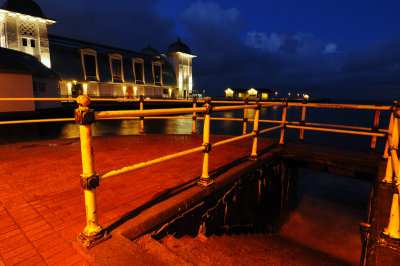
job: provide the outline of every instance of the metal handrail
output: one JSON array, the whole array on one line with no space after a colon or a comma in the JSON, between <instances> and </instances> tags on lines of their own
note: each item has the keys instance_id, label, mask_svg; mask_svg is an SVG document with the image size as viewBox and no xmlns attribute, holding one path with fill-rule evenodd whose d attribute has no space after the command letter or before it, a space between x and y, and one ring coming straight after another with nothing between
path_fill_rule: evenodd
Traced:
<instances>
[{"instance_id":1,"label":"metal handrail","mask_svg":"<svg viewBox=\"0 0 400 266\"><path fill-rule=\"evenodd\" d=\"M213 183L213 179L208 174L208 158L211 148L252 137L253 141L250 159L257 160L257 143L259 135L275 130L281 130L279 144L285 144L285 132L287 128L300 130L299 140L304 141L304 130L308 130L372 136L371 149L375 149L377 137L387 137L384 157L388 159L388 163L385 180L393 182L400 191L399 176L400 172L399 159L397 154L399 133L399 119L394 114L394 106L385 106L338 104L303 103L279 102L245 101L240 106L237 101L216 101L212 103L225 104L232 104L228 106L211 106L210 99L201 100L151 99L145 99L141 97L137 99L118 99L96 98L90 100L85 96L81 96L76 99L80 105L75 114L75 120L79 125L80 131L83 173L81 182L85 192L87 225L79 237L80 241L89 245L103 234L104 230L98 223L96 201L96 188L102 180L139 169L199 152L204 152L202 174L198 183L203 186L207 186ZM140 119L140 133L144 134L143 119L193 119L193 129L192 133L196 133L196 120L204 120L203 141L201 146L158 158L99 174L95 174L91 135L91 123L95 120L108 120L111 119ZM370 128L365 127L305 122L307 107L318 108L344 109L375 110L374 126ZM211 144L209 138L211 120L236 121L243 122L243 134ZM102 111L94 112L89 106L90 101L95 102L107 101L120 102L140 102L140 110ZM192 108L148 109L144 110L144 102L194 103ZM282 107L282 120L259 120L260 109L268 107ZM17 120L13 121L0 121L0 125L51 122L66 122L73 121L73 118L57 118L52 119ZM0 101L68 101L75 100L75 98L0 98ZM243 118L231 118L211 117L211 112L231 111L234 110L244 110ZM302 107L302 114L301 121L287 121L287 111L288 107ZM379 123L380 111L392 111L391 117L388 129L379 129ZM383 233L396 238L399 230L390 223ZM275 123L277 126L259 130L259 123ZM255 109L254 119L247 119L247 109ZM248 121L253 122L253 129L252 133L246 133ZM170 115L192 114L192 117ZM204 113L204 117L197 117L197 113ZM203 107L197 107L197 103L204 103Z\"/></svg>"}]
</instances>

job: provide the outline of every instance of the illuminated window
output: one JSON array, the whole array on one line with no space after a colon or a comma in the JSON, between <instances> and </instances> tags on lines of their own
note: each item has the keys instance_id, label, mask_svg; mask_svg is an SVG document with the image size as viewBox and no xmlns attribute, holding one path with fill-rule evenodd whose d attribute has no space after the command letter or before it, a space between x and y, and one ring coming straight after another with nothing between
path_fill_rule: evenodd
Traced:
<instances>
[{"instance_id":1,"label":"illuminated window","mask_svg":"<svg viewBox=\"0 0 400 266\"><path fill-rule=\"evenodd\" d=\"M97 58L97 54L96 50L90 49L82 49L81 52L82 67L83 69L85 80L89 80L96 81L98 80L98 75Z\"/></svg>"},{"instance_id":2,"label":"illuminated window","mask_svg":"<svg viewBox=\"0 0 400 266\"><path fill-rule=\"evenodd\" d=\"M111 65L113 78L117 78L120 79L122 78L121 71L121 65L122 63L120 59L111 59Z\"/></svg>"},{"instance_id":3,"label":"illuminated window","mask_svg":"<svg viewBox=\"0 0 400 266\"><path fill-rule=\"evenodd\" d=\"M133 62L134 74L135 78L135 82L138 83L144 83L144 68L143 59L134 59Z\"/></svg>"},{"instance_id":4,"label":"illuminated window","mask_svg":"<svg viewBox=\"0 0 400 266\"><path fill-rule=\"evenodd\" d=\"M110 68L113 82L123 82L124 80L123 72L122 59L122 55L118 54L110 54L109 59L110 57Z\"/></svg>"},{"instance_id":5,"label":"illuminated window","mask_svg":"<svg viewBox=\"0 0 400 266\"><path fill-rule=\"evenodd\" d=\"M84 64L86 73L86 77L96 77L96 56L94 55L88 54L84 54Z\"/></svg>"},{"instance_id":6,"label":"illuminated window","mask_svg":"<svg viewBox=\"0 0 400 266\"><path fill-rule=\"evenodd\" d=\"M153 63L153 73L154 83L157 85L162 85L162 69L161 64L157 62L158 63Z\"/></svg>"}]
</instances>

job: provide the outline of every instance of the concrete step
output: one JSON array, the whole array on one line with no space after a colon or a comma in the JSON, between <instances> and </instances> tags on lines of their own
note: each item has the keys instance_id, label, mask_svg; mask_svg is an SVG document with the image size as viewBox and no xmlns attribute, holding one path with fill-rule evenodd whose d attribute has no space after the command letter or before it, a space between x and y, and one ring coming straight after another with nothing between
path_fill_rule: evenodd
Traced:
<instances>
[{"instance_id":1,"label":"concrete step","mask_svg":"<svg viewBox=\"0 0 400 266\"><path fill-rule=\"evenodd\" d=\"M242 234L238 235L232 235L212 236L208 238L201 236L194 238L187 236L178 239L172 236L168 236L159 241L174 254L195 265L268 265L272 264L315 265L349 265L348 263L312 249L302 246L291 240L289 240L278 235L268 234Z\"/></svg>"}]
</instances>

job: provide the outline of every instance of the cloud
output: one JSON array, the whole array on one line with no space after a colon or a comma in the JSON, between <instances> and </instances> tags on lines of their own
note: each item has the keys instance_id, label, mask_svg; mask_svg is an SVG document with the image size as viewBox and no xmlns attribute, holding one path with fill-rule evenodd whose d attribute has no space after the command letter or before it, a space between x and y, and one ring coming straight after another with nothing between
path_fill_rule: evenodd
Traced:
<instances>
[{"instance_id":1,"label":"cloud","mask_svg":"<svg viewBox=\"0 0 400 266\"><path fill-rule=\"evenodd\" d=\"M273 88L283 92L298 88L312 88L313 97L336 97L341 94L358 99L363 97L395 99L399 97L400 85L400 36L356 51L338 51L338 40L332 40L328 43L311 33L298 31L278 31L274 29L257 30L248 28L246 20L238 8L225 8L215 2L197 2L190 5L175 20L166 13L162 14L156 10L157 0L143 1L139 0L106 2L91 0L82 1L78 0L61 1L47 0L37 0L46 16L56 19L57 23L49 28L50 33L139 51L149 43L161 52L165 52L167 46L177 38L176 28L183 29L180 33L182 39L198 57L193 60L194 88L200 90L206 89L210 95L222 95L226 87L260 87Z\"/></svg>"},{"instance_id":2,"label":"cloud","mask_svg":"<svg viewBox=\"0 0 400 266\"><path fill-rule=\"evenodd\" d=\"M257 49L274 53L277 53L283 43L282 37L275 33L271 33L268 37L265 33L257 31L252 31L247 33L245 38L245 42L247 46L256 48Z\"/></svg>"},{"instance_id":3,"label":"cloud","mask_svg":"<svg viewBox=\"0 0 400 266\"><path fill-rule=\"evenodd\" d=\"M328 43L325 48L324 53L328 54L331 53L335 53L337 49L337 44L333 43Z\"/></svg>"},{"instance_id":4,"label":"cloud","mask_svg":"<svg viewBox=\"0 0 400 266\"><path fill-rule=\"evenodd\" d=\"M116 46L133 50L140 50L150 43L161 52L165 52L167 45L176 39L175 27L173 19L160 14L155 10L156 0L146 0L148 1L134 0L127 1L119 0L115 0L112 2L89 0L82 1L80 0L56 1L50 0L43 0L38 2L46 16L56 19L57 23L49 27L49 32L54 34Z\"/></svg>"}]
</instances>

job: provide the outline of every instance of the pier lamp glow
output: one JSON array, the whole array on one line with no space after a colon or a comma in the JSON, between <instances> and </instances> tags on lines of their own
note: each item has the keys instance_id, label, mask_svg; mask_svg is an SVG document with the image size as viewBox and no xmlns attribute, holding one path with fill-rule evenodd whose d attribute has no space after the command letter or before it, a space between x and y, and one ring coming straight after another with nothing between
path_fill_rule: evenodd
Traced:
<instances>
[{"instance_id":1,"label":"pier lamp glow","mask_svg":"<svg viewBox=\"0 0 400 266\"><path fill-rule=\"evenodd\" d=\"M226 97L233 97L233 90L229 88L225 90Z\"/></svg>"},{"instance_id":2,"label":"pier lamp glow","mask_svg":"<svg viewBox=\"0 0 400 266\"><path fill-rule=\"evenodd\" d=\"M257 97L257 95L258 91L253 88L252 87L249 91L248 89L248 93L249 97Z\"/></svg>"},{"instance_id":3,"label":"pier lamp glow","mask_svg":"<svg viewBox=\"0 0 400 266\"><path fill-rule=\"evenodd\" d=\"M169 97L172 97L172 89L171 88L167 91L169 91Z\"/></svg>"},{"instance_id":4,"label":"pier lamp glow","mask_svg":"<svg viewBox=\"0 0 400 266\"><path fill-rule=\"evenodd\" d=\"M83 95L87 95L87 92L88 86L85 82L83 85Z\"/></svg>"},{"instance_id":5,"label":"pier lamp glow","mask_svg":"<svg viewBox=\"0 0 400 266\"><path fill-rule=\"evenodd\" d=\"M137 94L137 87L135 87L133 88L134 92L134 96L138 95Z\"/></svg>"},{"instance_id":6,"label":"pier lamp glow","mask_svg":"<svg viewBox=\"0 0 400 266\"><path fill-rule=\"evenodd\" d=\"M126 93L126 91L127 87L125 86L122 87L123 91L123 95L125 99Z\"/></svg>"},{"instance_id":7,"label":"pier lamp glow","mask_svg":"<svg viewBox=\"0 0 400 266\"><path fill-rule=\"evenodd\" d=\"M72 98L72 83L70 82L67 83L68 92L68 96L71 96Z\"/></svg>"},{"instance_id":8,"label":"pier lamp glow","mask_svg":"<svg viewBox=\"0 0 400 266\"><path fill-rule=\"evenodd\" d=\"M304 99L308 100L310 97L308 94L305 94L303 95Z\"/></svg>"}]
</instances>

